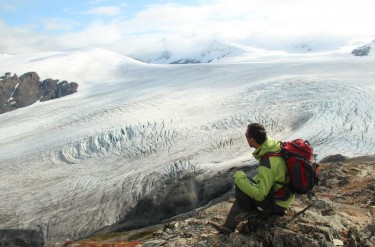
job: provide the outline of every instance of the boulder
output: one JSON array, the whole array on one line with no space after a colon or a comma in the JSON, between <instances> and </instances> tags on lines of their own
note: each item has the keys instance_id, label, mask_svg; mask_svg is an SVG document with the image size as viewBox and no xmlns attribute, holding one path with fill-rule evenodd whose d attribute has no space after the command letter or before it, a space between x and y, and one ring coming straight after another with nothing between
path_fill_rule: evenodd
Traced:
<instances>
[{"instance_id":1,"label":"boulder","mask_svg":"<svg viewBox=\"0 0 375 247\"><path fill-rule=\"evenodd\" d=\"M15 102L17 102L13 105L18 108L28 106L34 103L38 100L37 93L38 95L39 84L40 77L34 72L30 72L20 76L19 80L18 87L16 87L12 96L13 97Z\"/></svg>"},{"instance_id":2,"label":"boulder","mask_svg":"<svg viewBox=\"0 0 375 247\"><path fill-rule=\"evenodd\" d=\"M324 158L320 161L320 163L324 163L337 162L344 162L344 161L349 159L349 157L341 155L342 154L336 154L334 155L330 155Z\"/></svg>"}]
</instances>

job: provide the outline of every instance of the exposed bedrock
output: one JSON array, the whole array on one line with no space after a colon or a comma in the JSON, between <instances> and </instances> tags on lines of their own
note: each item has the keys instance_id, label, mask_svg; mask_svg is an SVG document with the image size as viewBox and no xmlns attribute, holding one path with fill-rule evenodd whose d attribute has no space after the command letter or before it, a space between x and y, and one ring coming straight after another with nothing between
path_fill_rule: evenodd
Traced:
<instances>
[{"instance_id":1,"label":"exposed bedrock","mask_svg":"<svg viewBox=\"0 0 375 247\"><path fill-rule=\"evenodd\" d=\"M20 229L0 229L0 246L19 247L42 247L44 244L44 240L42 232L40 230Z\"/></svg>"},{"instance_id":2,"label":"exposed bedrock","mask_svg":"<svg viewBox=\"0 0 375 247\"><path fill-rule=\"evenodd\" d=\"M133 209L125 215L123 215L120 221L113 225L100 230L99 232L108 232L129 230L157 224L163 221L206 205L211 201L218 198L228 192L233 188L233 175L236 170L240 169L250 173L256 168L253 166L245 166L240 168L233 168L226 170L207 178L193 173L187 174L181 178L168 181L165 185L162 185L149 195L139 200Z\"/></svg>"},{"instance_id":3,"label":"exposed bedrock","mask_svg":"<svg viewBox=\"0 0 375 247\"><path fill-rule=\"evenodd\" d=\"M62 97L77 92L78 84L74 82L71 82L48 79L41 81L39 75L35 72L28 72L19 77L15 74L12 76L8 73L1 77L0 84L0 114L31 105L38 101L38 100L42 102Z\"/></svg>"}]
</instances>

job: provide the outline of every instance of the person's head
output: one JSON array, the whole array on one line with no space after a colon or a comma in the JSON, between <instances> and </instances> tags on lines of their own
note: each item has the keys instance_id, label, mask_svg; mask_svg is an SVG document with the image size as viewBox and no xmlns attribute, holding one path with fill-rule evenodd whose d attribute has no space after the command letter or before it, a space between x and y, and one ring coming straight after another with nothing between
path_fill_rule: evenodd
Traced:
<instances>
[{"instance_id":1,"label":"person's head","mask_svg":"<svg viewBox=\"0 0 375 247\"><path fill-rule=\"evenodd\" d=\"M257 148L263 144L267 138L267 134L265 129L261 124L257 123L252 123L248 125L247 128L245 135L248 143L250 147Z\"/></svg>"}]
</instances>

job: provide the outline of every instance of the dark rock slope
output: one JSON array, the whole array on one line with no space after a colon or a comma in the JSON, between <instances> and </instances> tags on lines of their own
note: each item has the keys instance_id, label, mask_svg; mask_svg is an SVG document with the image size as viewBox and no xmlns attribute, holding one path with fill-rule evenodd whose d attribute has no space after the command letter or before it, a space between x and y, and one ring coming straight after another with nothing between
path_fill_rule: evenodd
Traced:
<instances>
[{"instance_id":1,"label":"dark rock slope","mask_svg":"<svg viewBox=\"0 0 375 247\"><path fill-rule=\"evenodd\" d=\"M71 94L77 91L78 84L74 82L70 82L48 79L41 81L37 73L33 72L28 72L19 77L15 74L12 76L8 73L1 77L0 84L0 114L31 105L39 100L43 102Z\"/></svg>"},{"instance_id":2,"label":"dark rock slope","mask_svg":"<svg viewBox=\"0 0 375 247\"><path fill-rule=\"evenodd\" d=\"M306 196L298 196L288 211L286 216L270 221L265 221L252 219L241 222L236 232L228 236L219 235L217 231L210 226L209 221L213 221L219 223L223 222L233 202L233 196L213 205L195 210L190 214L181 215L161 224L133 231L112 233L104 233L96 235L89 239L78 241L69 241L65 243L56 243L56 246L135 246L150 247L163 246L167 247L178 246L232 246L236 247L265 246L309 246L313 247L330 246L345 246L349 247L360 246L366 247L375 246L375 155L351 159L347 158L340 162L336 161L327 163L321 163L320 185L315 190L316 196L309 200ZM309 205L307 210L300 214L298 214Z\"/></svg>"},{"instance_id":3,"label":"dark rock slope","mask_svg":"<svg viewBox=\"0 0 375 247\"><path fill-rule=\"evenodd\" d=\"M19 247L42 247L44 244L44 239L41 231L40 230L12 229L0 229L0 246Z\"/></svg>"}]
</instances>

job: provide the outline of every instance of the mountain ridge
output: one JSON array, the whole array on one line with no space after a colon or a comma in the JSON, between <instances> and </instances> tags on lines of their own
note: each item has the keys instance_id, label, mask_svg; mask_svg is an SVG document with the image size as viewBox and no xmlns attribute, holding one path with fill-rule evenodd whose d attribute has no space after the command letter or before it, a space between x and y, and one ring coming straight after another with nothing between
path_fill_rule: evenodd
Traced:
<instances>
[{"instance_id":1,"label":"mountain ridge","mask_svg":"<svg viewBox=\"0 0 375 247\"><path fill-rule=\"evenodd\" d=\"M154 57L139 59L147 63L160 64L187 64L206 63L210 63L222 59L222 58L234 56L242 54L245 52L242 48L234 45L229 45L216 40L214 40L204 48L197 52L193 52L190 54L179 53L177 52L175 53L168 50L161 52L161 54Z\"/></svg>"},{"instance_id":2,"label":"mountain ridge","mask_svg":"<svg viewBox=\"0 0 375 247\"><path fill-rule=\"evenodd\" d=\"M335 54L339 54L348 56L355 53L354 51L363 49L365 47L372 47L373 42L364 45L353 50L351 54L349 50L342 51L338 48L332 51L328 50L314 49L314 45L307 43L299 43L286 50L265 50L257 48L237 45L238 44L227 44L217 40L213 40L205 47L198 51L188 53L186 52L175 52L168 49L158 54L145 55L143 58L138 58L138 60L151 64L186 64L209 63L214 63L223 60L228 60L228 58L245 57L248 59L254 59L265 58L275 56L295 56L299 54L302 55Z\"/></svg>"}]
</instances>

